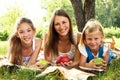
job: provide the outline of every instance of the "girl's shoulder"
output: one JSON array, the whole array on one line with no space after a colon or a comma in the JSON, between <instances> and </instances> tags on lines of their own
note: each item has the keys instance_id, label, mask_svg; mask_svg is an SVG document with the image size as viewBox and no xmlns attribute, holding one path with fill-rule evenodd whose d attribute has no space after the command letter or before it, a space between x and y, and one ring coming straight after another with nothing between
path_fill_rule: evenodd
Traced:
<instances>
[{"instance_id":1,"label":"girl's shoulder","mask_svg":"<svg viewBox=\"0 0 120 80\"><path fill-rule=\"evenodd\" d=\"M33 42L35 45L36 46L41 46L42 44L42 39L38 38L34 38Z\"/></svg>"},{"instance_id":2,"label":"girl's shoulder","mask_svg":"<svg viewBox=\"0 0 120 80\"><path fill-rule=\"evenodd\" d=\"M42 39L36 37L35 40L35 42L42 42Z\"/></svg>"}]
</instances>

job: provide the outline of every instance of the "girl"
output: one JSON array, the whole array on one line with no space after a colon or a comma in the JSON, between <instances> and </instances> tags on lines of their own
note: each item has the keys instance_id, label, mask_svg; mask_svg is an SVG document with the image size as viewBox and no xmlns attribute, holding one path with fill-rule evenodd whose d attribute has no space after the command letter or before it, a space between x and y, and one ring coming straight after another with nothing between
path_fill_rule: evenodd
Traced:
<instances>
[{"instance_id":1,"label":"girl","mask_svg":"<svg viewBox=\"0 0 120 80\"><path fill-rule=\"evenodd\" d=\"M19 19L18 20L16 23L16 29L12 36L10 37L9 42L9 50L8 55L9 53L8 59L10 63L20 65L26 64L27 65L31 65L35 64L37 58L40 51L41 46L42 42L41 39L37 38L34 37L36 32L36 30L31 20L27 18L24 17Z\"/></svg>"},{"instance_id":2,"label":"girl","mask_svg":"<svg viewBox=\"0 0 120 80\"><path fill-rule=\"evenodd\" d=\"M82 39L81 37L80 44L78 46L79 49L81 54L80 62L80 66L82 66L92 68L102 68L106 66L110 61L111 60L111 56L110 49L108 44L103 44L104 37L103 28L102 30L102 25L98 21L94 19L90 19L86 24L82 32ZM103 66L98 67L93 63L93 59L96 57L98 57L103 58L103 59L105 63Z\"/></svg>"},{"instance_id":3,"label":"girl","mask_svg":"<svg viewBox=\"0 0 120 80\"><path fill-rule=\"evenodd\" d=\"M43 41L44 41L44 49L45 59L49 61L52 65L56 65L57 64L57 65L66 66L70 66L72 67L78 64L79 62L80 53L79 52L77 48L77 44L79 43L79 38L80 40L81 34L79 33L74 33L73 35L72 25L71 20L67 13L63 10L61 9L59 9L55 11L52 17L49 28L48 34L45 34ZM58 64L56 63L56 62L58 58L59 57L63 55L65 55L69 56L70 60L69 62L62 62Z\"/></svg>"}]
</instances>

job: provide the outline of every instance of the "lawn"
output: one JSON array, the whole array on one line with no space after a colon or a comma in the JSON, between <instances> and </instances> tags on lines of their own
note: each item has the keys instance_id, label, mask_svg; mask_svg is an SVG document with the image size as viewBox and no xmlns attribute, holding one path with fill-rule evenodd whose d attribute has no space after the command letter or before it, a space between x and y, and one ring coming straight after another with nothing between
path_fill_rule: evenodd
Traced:
<instances>
[{"instance_id":1,"label":"lawn","mask_svg":"<svg viewBox=\"0 0 120 80\"><path fill-rule=\"evenodd\" d=\"M39 78L40 79L36 78L36 75L40 73L40 71L36 71L27 69L20 69L18 68L14 70L14 68L8 67L0 67L0 80L22 80L20 79L25 80L42 80ZM97 72L95 77L89 77L88 80L120 80L120 59L114 59L108 67L104 72ZM2 41L1 43L0 41L1 46L0 47L0 55L6 55L7 50L7 46L8 42L6 41ZM115 47L120 48L120 39L115 39L116 45L115 43ZM106 39L106 41L111 41L111 39Z\"/></svg>"},{"instance_id":2,"label":"lawn","mask_svg":"<svg viewBox=\"0 0 120 80\"><path fill-rule=\"evenodd\" d=\"M41 70L38 70L27 68L22 67L14 65L15 66L1 66L0 69L0 80L67 80L60 77L57 77L55 76L56 72L57 71L49 72L55 75L52 75L48 74L51 76L45 75L37 77L40 73L41 75ZM101 72L93 72L93 71L91 72L96 74L96 76L92 76L87 79L88 80L120 80L120 59L114 59L105 71ZM59 76L62 74L59 72L58 76ZM50 78L54 78L55 79L50 79Z\"/></svg>"}]
</instances>

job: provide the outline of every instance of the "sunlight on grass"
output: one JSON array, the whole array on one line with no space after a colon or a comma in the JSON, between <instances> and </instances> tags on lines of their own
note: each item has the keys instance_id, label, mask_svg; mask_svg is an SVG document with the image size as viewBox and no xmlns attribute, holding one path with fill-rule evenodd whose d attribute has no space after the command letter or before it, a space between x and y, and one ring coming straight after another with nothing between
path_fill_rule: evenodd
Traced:
<instances>
[{"instance_id":1,"label":"sunlight on grass","mask_svg":"<svg viewBox=\"0 0 120 80\"><path fill-rule=\"evenodd\" d=\"M7 51L7 49L8 41L0 41L0 55L6 55Z\"/></svg>"},{"instance_id":2,"label":"sunlight on grass","mask_svg":"<svg viewBox=\"0 0 120 80\"><path fill-rule=\"evenodd\" d=\"M120 48L120 38L114 38L115 42L115 46L116 48ZM105 38L105 41L110 42L112 42L112 39L111 38L107 38L106 40Z\"/></svg>"}]
</instances>

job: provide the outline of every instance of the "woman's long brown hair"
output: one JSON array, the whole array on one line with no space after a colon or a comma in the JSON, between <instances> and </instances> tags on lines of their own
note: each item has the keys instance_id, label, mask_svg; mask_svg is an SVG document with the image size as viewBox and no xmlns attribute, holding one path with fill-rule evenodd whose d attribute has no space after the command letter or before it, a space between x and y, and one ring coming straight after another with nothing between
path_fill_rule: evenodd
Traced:
<instances>
[{"instance_id":1,"label":"woman's long brown hair","mask_svg":"<svg viewBox=\"0 0 120 80\"><path fill-rule=\"evenodd\" d=\"M73 39L73 32L71 20L67 13L62 9L57 9L59 10L55 10L55 12L54 12L52 17L51 20L48 31L48 36L46 45L47 47L46 46L47 50L46 48L47 52L52 52L52 54L58 56L58 42L59 36L54 27L54 22L55 16L63 16L67 18L68 18L70 25L69 34L68 32L70 42L75 45L75 43Z\"/></svg>"}]
</instances>

